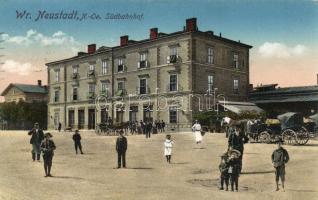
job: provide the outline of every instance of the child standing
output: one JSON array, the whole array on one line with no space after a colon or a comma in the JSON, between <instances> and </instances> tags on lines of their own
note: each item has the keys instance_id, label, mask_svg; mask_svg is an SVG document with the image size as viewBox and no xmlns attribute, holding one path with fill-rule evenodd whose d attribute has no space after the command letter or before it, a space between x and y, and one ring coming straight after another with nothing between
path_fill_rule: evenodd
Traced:
<instances>
[{"instance_id":1,"label":"child standing","mask_svg":"<svg viewBox=\"0 0 318 200\"><path fill-rule=\"evenodd\" d=\"M219 165L219 169L221 174L220 175L220 190L224 190L224 182L225 182L226 189L225 190L228 191L229 180L229 176L228 169L229 171L228 157L229 159L228 154L228 152L224 153L221 157L221 163Z\"/></svg>"},{"instance_id":2,"label":"child standing","mask_svg":"<svg viewBox=\"0 0 318 200\"><path fill-rule=\"evenodd\" d=\"M166 139L164 143L164 154L166 157L168 163L170 164L172 151L172 147L174 143L171 139L171 135L168 135L167 134Z\"/></svg>"},{"instance_id":3,"label":"child standing","mask_svg":"<svg viewBox=\"0 0 318 200\"><path fill-rule=\"evenodd\" d=\"M228 171L231 183L231 190L234 191L234 186L235 184L235 189L237 193L238 191L238 183L240 171L240 162L239 158L241 154L238 150L233 149L233 150L230 151L230 157L228 163L229 167Z\"/></svg>"}]
</instances>

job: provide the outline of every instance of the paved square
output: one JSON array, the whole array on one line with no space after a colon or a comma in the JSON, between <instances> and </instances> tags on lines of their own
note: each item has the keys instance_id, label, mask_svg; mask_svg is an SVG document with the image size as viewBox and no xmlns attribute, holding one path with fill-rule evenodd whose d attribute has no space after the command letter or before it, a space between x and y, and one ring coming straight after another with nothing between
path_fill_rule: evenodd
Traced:
<instances>
[{"instance_id":1,"label":"paved square","mask_svg":"<svg viewBox=\"0 0 318 200\"><path fill-rule=\"evenodd\" d=\"M126 199L150 200L155 199L161 200L180 199L184 200L203 199L285 199L299 199L303 200L312 199L318 199L318 164L318 141L310 141L307 146L284 146L289 152L291 158L286 168L286 192L275 192L274 170L271 164L270 156L276 145L268 144L245 144L245 152L243 160L243 172L239 181L239 192L227 192L218 190L219 174L218 166L221 155L226 148L227 143L224 134L207 134L204 138L204 142L201 148L196 147L192 133L178 133L172 134L172 138L175 142L172 159L172 164L167 164L163 152L164 134L154 135L150 140L141 135L135 136L128 136L127 169L115 169L117 160L115 149L115 143L116 137L107 137L97 136L92 133L81 133L84 155L76 155L70 133L55 133L53 138L57 147L53 161L53 166L52 170L53 178L44 178L43 162L32 162L31 157L28 132L9 131L0 133L0 200L30 200L38 199L55 200Z\"/></svg>"}]
</instances>

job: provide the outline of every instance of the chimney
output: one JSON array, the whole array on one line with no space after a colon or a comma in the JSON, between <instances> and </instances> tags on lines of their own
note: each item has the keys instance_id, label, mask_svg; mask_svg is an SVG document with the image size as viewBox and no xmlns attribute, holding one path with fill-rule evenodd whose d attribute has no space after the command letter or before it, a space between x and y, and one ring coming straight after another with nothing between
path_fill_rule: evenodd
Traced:
<instances>
[{"instance_id":1,"label":"chimney","mask_svg":"<svg viewBox=\"0 0 318 200\"><path fill-rule=\"evenodd\" d=\"M190 32L197 31L198 27L197 29L197 19L195 18L189 18L191 19L186 19L186 32Z\"/></svg>"},{"instance_id":2,"label":"chimney","mask_svg":"<svg viewBox=\"0 0 318 200\"><path fill-rule=\"evenodd\" d=\"M40 86L41 88L42 84L41 80L39 80L37 81L38 85L39 86Z\"/></svg>"},{"instance_id":3,"label":"chimney","mask_svg":"<svg viewBox=\"0 0 318 200\"><path fill-rule=\"evenodd\" d=\"M158 28L151 28L150 31L150 38L151 40L156 39L157 39L158 35Z\"/></svg>"},{"instance_id":4,"label":"chimney","mask_svg":"<svg viewBox=\"0 0 318 200\"><path fill-rule=\"evenodd\" d=\"M90 54L95 53L96 49L96 44L89 44L88 47L88 54Z\"/></svg>"},{"instance_id":5,"label":"chimney","mask_svg":"<svg viewBox=\"0 0 318 200\"><path fill-rule=\"evenodd\" d=\"M124 46L128 44L128 40L129 36L127 35L123 36L121 36L120 39L120 46Z\"/></svg>"}]
</instances>

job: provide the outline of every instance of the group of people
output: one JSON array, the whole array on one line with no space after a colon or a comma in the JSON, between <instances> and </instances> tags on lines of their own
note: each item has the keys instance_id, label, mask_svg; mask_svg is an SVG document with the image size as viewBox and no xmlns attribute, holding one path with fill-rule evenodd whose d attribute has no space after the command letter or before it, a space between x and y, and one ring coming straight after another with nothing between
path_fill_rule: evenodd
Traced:
<instances>
[{"instance_id":1,"label":"group of people","mask_svg":"<svg viewBox=\"0 0 318 200\"><path fill-rule=\"evenodd\" d=\"M31 136L30 141L31 146L32 144L32 150L31 152L33 161L37 160L39 163L41 154L42 153L44 165L45 177L52 177L51 172L53 156L54 156L54 151L56 148L55 144L52 138L52 134L48 132L44 134L43 130L39 128L39 124L35 122L33 129L28 132L28 136L29 134ZM78 150L79 148L81 154L83 154L81 142L81 137L78 130L76 130L72 138L74 142L74 145L76 154L78 154Z\"/></svg>"},{"instance_id":2,"label":"group of people","mask_svg":"<svg viewBox=\"0 0 318 200\"><path fill-rule=\"evenodd\" d=\"M242 171L242 162L244 151L244 144L248 142L249 139L244 132L243 127L239 124L234 124L228 137L228 147L226 152L221 157L221 161L219 165L220 175L220 190L229 190L229 184L231 187L231 191L238 191L239 177ZM40 161L40 156L42 151L43 156L45 175L45 177L52 177L51 173L52 161L56 147L54 142L50 133L45 133L39 128L39 124L35 122L34 128L27 134L31 136L30 143L32 146L32 157L33 161ZM285 175L285 165L289 160L289 156L287 150L282 147L283 140L279 137L278 144L278 148L272 153L271 158L275 171L276 191L279 191L279 179L281 180L283 192L284 191ZM127 139L124 135L124 131L120 129L119 135L116 141L116 148L118 160L117 168L126 168L126 152L128 147L128 143ZM167 134L164 143L164 155L166 158L167 163L171 164L172 149L174 142L171 138L171 134ZM199 144L202 142L202 128L199 122L197 120L192 127L195 137L196 143ZM81 137L78 130L76 130L72 138L74 142L75 152L78 155L78 149L82 155L83 154L81 142ZM151 137L146 134L146 138Z\"/></svg>"},{"instance_id":3,"label":"group of people","mask_svg":"<svg viewBox=\"0 0 318 200\"><path fill-rule=\"evenodd\" d=\"M229 182L231 186L231 191L238 191L239 177L242 171L242 162L244 151L244 144L248 142L249 140L245 133L241 124L233 124L230 130L231 130L228 137L228 146L227 150L221 157L221 161L219 165L220 175L220 190L224 190L228 191ZM280 137L277 141L278 147L272 154L271 158L273 165L275 169L275 173L276 191L280 190L279 189L279 180L281 178L282 188L284 192L285 172L285 165L289 160L289 156L287 150L282 147L283 140ZM225 183L225 188L223 187Z\"/></svg>"}]
</instances>

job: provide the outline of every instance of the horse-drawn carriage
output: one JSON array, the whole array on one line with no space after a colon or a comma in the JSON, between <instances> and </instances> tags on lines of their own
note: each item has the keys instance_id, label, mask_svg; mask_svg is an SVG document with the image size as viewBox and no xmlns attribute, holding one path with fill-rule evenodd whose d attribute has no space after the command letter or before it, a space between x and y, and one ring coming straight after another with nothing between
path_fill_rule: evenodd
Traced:
<instances>
[{"instance_id":1,"label":"horse-drawn carriage","mask_svg":"<svg viewBox=\"0 0 318 200\"><path fill-rule=\"evenodd\" d=\"M266 129L259 134L259 141L263 143L268 143L276 141L279 137L283 137L282 138L286 144L293 144L303 145L307 143L309 139L309 133L307 129L306 129L304 125L303 116L299 113L291 112L287 112L287 113L277 116L278 121L276 120L272 120L272 123L268 123Z\"/></svg>"}]
</instances>

